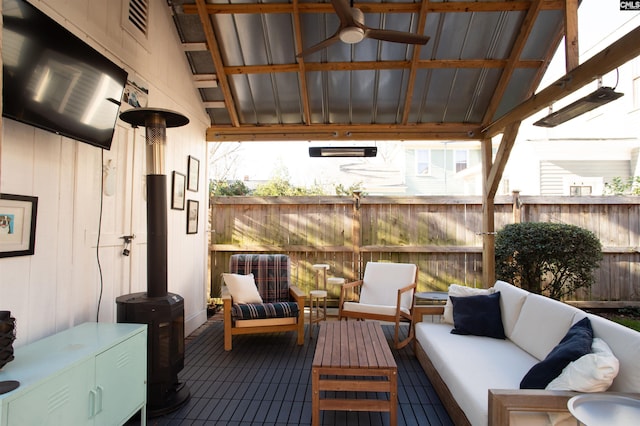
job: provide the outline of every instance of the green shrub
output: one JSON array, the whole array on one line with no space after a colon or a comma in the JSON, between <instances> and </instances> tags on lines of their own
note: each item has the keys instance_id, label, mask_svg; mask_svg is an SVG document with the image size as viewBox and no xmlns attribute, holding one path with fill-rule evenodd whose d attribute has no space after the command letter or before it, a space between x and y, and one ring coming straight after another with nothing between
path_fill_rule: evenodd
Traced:
<instances>
[{"instance_id":1,"label":"green shrub","mask_svg":"<svg viewBox=\"0 0 640 426\"><path fill-rule=\"evenodd\" d=\"M532 292L545 295L559 300L581 288L590 288L594 281L593 271L597 268L602 257L601 243L593 233L577 226L554 223L522 223L507 225L497 233L495 242L496 278L510 282Z\"/></svg>"},{"instance_id":2,"label":"green shrub","mask_svg":"<svg viewBox=\"0 0 640 426\"><path fill-rule=\"evenodd\" d=\"M220 180L215 181L211 179L209 183L210 189L210 196L241 196L250 194L250 189L245 185L243 181L237 180L232 181Z\"/></svg>"}]
</instances>

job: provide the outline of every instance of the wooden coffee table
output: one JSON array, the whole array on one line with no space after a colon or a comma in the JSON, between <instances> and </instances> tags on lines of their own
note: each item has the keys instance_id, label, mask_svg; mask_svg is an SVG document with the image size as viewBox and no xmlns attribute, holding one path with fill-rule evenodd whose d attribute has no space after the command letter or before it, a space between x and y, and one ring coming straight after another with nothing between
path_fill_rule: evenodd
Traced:
<instances>
[{"instance_id":1,"label":"wooden coffee table","mask_svg":"<svg viewBox=\"0 0 640 426\"><path fill-rule=\"evenodd\" d=\"M390 412L390 425L397 425L397 366L379 322L369 321L330 321L321 324L312 365L312 425L317 426L320 421L320 410L367 411ZM385 392L389 394L389 400L371 399L353 399L329 398L320 394L324 391L349 392Z\"/></svg>"}]
</instances>

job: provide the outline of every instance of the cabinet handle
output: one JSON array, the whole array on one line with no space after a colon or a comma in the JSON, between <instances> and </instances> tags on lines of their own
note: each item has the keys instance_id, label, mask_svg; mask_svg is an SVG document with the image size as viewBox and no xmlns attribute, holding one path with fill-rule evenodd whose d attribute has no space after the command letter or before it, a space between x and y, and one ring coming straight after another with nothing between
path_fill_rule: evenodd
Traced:
<instances>
[{"instance_id":1,"label":"cabinet handle","mask_svg":"<svg viewBox=\"0 0 640 426\"><path fill-rule=\"evenodd\" d=\"M95 414L96 415L103 411L103 387L98 385L96 389L97 393L97 408Z\"/></svg>"},{"instance_id":2,"label":"cabinet handle","mask_svg":"<svg viewBox=\"0 0 640 426\"><path fill-rule=\"evenodd\" d=\"M89 393L89 419L93 418L94 417L96 413L95 414L96 397L97 395L95 390L90 390Z\"/></svg>"}]
</instances>

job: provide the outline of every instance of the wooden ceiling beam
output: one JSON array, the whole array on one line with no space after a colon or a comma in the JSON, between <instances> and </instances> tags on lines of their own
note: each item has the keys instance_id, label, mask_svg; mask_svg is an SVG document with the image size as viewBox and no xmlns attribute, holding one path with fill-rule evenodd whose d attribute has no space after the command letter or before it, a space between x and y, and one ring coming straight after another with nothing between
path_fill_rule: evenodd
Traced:
<instances>
[{"instance_id":1,"label":"wooden ceiling beam","mask_svg":"<svg viewBox=\"0 0 640 426\"><path fill-rule=\"evenodd\" d=\"M473 1L461 2L433 2L424 10L428 13L460 13L483 12L518 11L528 10L531 5L531 1L522 0L514 1L477 2ZM221 14L261 14L284 13L293 13L293 3L248 3L246 4L207 4L207 11L210 15ZM422 8L422 3L358 3L357 7L364 13L419 13ZM335 13L331 3L299 3L298 8L299 13ZM542 10L559 10L565 7L565 0L543 0ZM182 8L185 14L193 14L198 13L197 6L185 4Z\"/></svg>"},{"instance_id":2,"label":"wooden ceiling beam","mask_svg":"<svg viewBox=\"0 0 640 426\"><path fill-rule=\"evenodd\" d=\"M299 124L285 125L244 125L239 127L225 126L213 126L207 129L206 141L210 142L265 141L300 141L321 140L344 141L369 140L456 140L461 141L478 140L480 129L477 123L429 123L416 125L384 124L323 124L303 125Z\"/></svg>"},{"instance_id":3,"label":"wooden ceiling beam","mask_svg":"<svg viewBox=\"0 0 640 426\"><path fill-rule=\"evenodd\" d=\"M420 45L414 45L406 92L401 122L405 125L408 123L410 113L410 109L413 98L414 89L420 55L421 47ZM427 13L426 10L431 1L428 0L422 0L417 28L417 34L424 34Z\"/></svg>"},{"instance_id":4,"label":"wooden ceiling beam","mask_svg":"<svg viewBox=\"0 0 640 426\"><path fill-rule=\"evenodd\" d=\"M512 109L507 113L484 128L483 132L486 137L492 137L502 132L509 124L523 120L599 78L640 55L640 25L622 37L603 50L556 81L546 88L529 98Z\"/></svg>"},{"instance_id":5,"label":"wooden ceiling beam","mask_svg":"<svg viewBox=\"0 0 640 426\"><path fill-rule=\"evenodd\" d=\"M483 122L490 122L493 118L501 102L515 70L520 57L535 23L542 5L543 0L534 0L527 12L521 24L519 33L512 47L509 57L501 75L491 100L484 115Z\"/></svg>"},{"instance_id":6,"label":"wooden ceiling beam","mask_svg":"<svg viewBox=\"0 0 640 426\"><path fill-rule=\"evenodd\" d=\"M230 118L230 122L235 126L239 126L240 123L232 92L226 75L224 71L224 65L219 48L211 20L206 8L205 0L196 0L197 11L204 31L208 48L211 54L214 65L217 72L218 83L223 95L226 108Z\"/></svg>"},{"instance_id":7,"label":"wooden ceiling beam","mask_svg":"<svg viewBox=\"0 0 640 426\"><path fill-rule=\"evenodd\" d=\"M568 73L579 65L579 54L578 31L578 0L565 0L565 18L564 22L565 44L565 52L566 72Z\"/></svg>"},{"instance_id":8,"label":"wooden ceiling beam","mask_svg":"<svg viewBox=\"0 0 640 426\"><path fill-rule=\"evenodd\" d=\"M334 62L323 63L315 62L304 62L304 69L309 72L334 71L384 70L403 69L410 69L414 63L410 60L404 61L382 61ZM419 69L440 69L481 68L503 68L507 65L507 60L457 60L453 59L451 60L420 60L415 62L415 66ZM228 66L223 67L226 75L245 74L260 74L269 73L300 72L300 64L274 64L272 65ZM518 61L513 65L517 68L538 68L545 64L543 61L533 60L526 60L522 61Z\"/></svg>"},{"instance_id":9,"label":"wooden ceiling beam","mask_svg":"<svg viewBox=\"0 0 640 426\"><path fill-rule=\"evenodd\" d=\"M306 78L306 69L304 60L302 57L298 59L298 68L299 88L301 96L301 102L303 110L303 121L306 125L311 123L311 110L308 91L308 86ZM298 52L302 50L302 32L300 20L299 5L300 5L298 0L293 0L293 6L294 10L293 17L295 33L294 34L294 41L295 51Z\"/></svg>"}]
</instances>

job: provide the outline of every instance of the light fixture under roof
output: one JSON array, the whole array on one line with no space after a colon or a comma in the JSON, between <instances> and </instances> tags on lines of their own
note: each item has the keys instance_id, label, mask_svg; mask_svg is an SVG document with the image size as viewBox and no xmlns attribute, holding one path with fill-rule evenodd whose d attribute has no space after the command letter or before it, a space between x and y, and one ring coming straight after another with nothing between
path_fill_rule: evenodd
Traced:
<instances>
[{"instance_id":1,"label":"light fixture under roof","mask_svg":"<svg viewBox=\"0 0 640 426\"><path fill-rule=\"evenodd\" d=\"M557 111L550 114L534 123L534 125L544 127L554 127L605 104L622 97L623 93L615 92L613 88L607 87L599 87L596 91L572 103Z\"/></svg>"},{"instance_id":2,"label":"light fixture under roof","mask_svg":"<svg viewBox=\"0 0 640 426\"><path fill-rule=\"evenodd\" d=\"M377 153L377 147L373 146L366 147L309 147L309 157L322 157L326 158L335 157L376 157Z\"/></svg>"}]
</instances>

